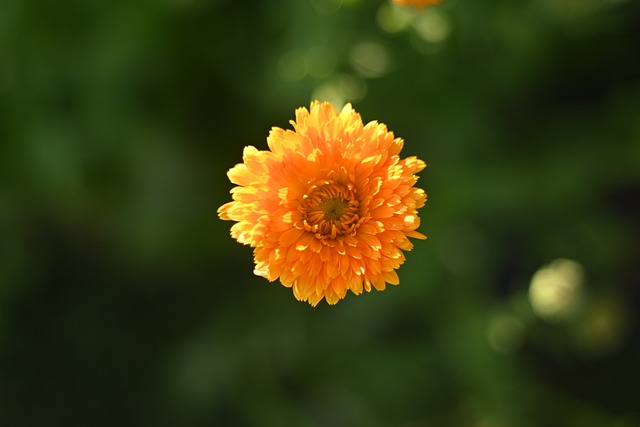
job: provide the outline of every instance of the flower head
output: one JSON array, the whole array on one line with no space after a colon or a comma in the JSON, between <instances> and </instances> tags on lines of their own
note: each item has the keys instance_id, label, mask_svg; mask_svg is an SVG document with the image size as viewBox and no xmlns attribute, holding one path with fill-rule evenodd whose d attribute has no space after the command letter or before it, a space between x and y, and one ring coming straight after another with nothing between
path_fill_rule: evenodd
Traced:
<instances>
[{"instance_id":1,"label":"flower head","mask_svg":"<svg viewBox=\"0 0 640 427\"><path fill-rule=\"evenodd\" d=\"M393 0L394 3L398 5L406 6L410 5L418 7L425 7L434 5L438 4L442 1L440 0Z\"/></svg>"},{"instance_id":2,"label":"flower head","mask_svg":"<svg viewBox=\"0 0 640 427\"><path fill-rule=\"evenodd\" d=\"M292 287L295 297L314 306L324 298L330 304L336 304L350 289L355 295L372 289L383 290L387 284L399 284L396 271L405 259L403 252L414 248L408 237L427 238L416 230L421 222L416 211L423 206L427 198L425 191L414 186L418 178L415 174L427 165L415 157L399 158L404 140L395 137L384 125L374 121L364 125L359 114L348 103L338 115L331 104L314 101L308 110L304 107L296 110L296 120L291 122L295 130L272 129L267 140L270 151L260 151L252 146L244 147L243 162L230 169L227 177L237 186L232 189L233 200L217 209L220 219L238 221L231 228L231 237L254 248L255 274L274 282L278 278L285 287Z\"/></svg>"}]
</instances>

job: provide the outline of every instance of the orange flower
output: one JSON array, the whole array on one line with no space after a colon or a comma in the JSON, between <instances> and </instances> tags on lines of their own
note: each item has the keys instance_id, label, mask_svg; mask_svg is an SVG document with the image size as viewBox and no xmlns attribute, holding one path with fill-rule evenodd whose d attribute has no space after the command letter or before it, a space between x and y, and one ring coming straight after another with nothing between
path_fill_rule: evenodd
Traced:
<instances>
[{"instance_id":1,"label":"orange flower","mask_svg":"<svg viewBox=\"0 0 640 427\"><path fill-rule=\"evenodd\" d=\"M279 278L284 287L292 287L296 298L316 306L324 297L329 304L336 304L350 290L356 294L373 289L384 290L387 282L395 285L400 282L396 271L406 258L402 251L410 251L413 247L408 237L425 239L424 235L416 231L420 223L416 210L424 205L427 198L425 191L414 186L418 178L415 174L427 165L415 157L399 158L404 140L395 137L385 126L374 121L364 125L359 114L348 103L338 115L331 104L314 101L309 110L303 107L296 110L296 120L291 122L295 130L272 129L267 140L270 151L260 151L252 146L244 147L243 162L228 171L229 180L238 186L232 189L233 200L217 209L220 219L238 221L231 227L231 234L238 242L254 247L255 274L273 281Z\"/></svg>"},{"instance_id":2,"label":"orange flower","mask_svg":"<svg viewBox=\"0 0 640 427\"><path fill-rule=\"evenodd\" d=\"M425 7L438 4L442 1L440 0L393 0L394 3L398 5L406 6L411 5L418 7Z\"/></svg>"}]
</instances>

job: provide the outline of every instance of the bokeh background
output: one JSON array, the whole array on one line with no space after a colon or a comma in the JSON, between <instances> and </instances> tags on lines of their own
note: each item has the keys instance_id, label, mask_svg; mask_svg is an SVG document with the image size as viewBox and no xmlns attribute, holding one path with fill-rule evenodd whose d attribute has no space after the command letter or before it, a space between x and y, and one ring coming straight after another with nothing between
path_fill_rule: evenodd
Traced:
<instances>
[{"instance_id":1,"label":"bokeh background","mask_svg":"<svg viewBox=\"0 0 640 427\"><path fill-rule=\"evenodd\" d=\"M0 426L406 426L533 427L537 426L630 427L640 425L639 279L640 275L640 3L634 0L449 0L428 10L401 9L381 0L227 0L67 1L3 0L0 6ZM315 99L352 103L365 121L380 120L406 141L403 155L416 155L428 161L419 181L429 194L421 229L430 239L418 242L400 271L401 285L315 308L295 300L290 290L253 275L252 251L230 239L229 224L217 219L216 207L230 200L226 171L240 160L245 144L264 149L271 126L288 127L296 109Z\"/></svg>"}]
</instances>

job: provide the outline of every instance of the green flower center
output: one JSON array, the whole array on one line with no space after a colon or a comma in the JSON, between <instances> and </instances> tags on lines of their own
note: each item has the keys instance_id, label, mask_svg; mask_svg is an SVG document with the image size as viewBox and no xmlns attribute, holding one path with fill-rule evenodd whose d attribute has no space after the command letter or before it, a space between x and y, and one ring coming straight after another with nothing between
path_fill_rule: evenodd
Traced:
<instances>
[{"instance_id":1,"label":"green flower center","mask_svg":"<svg viewBox=\"0 0 640 427\"><path fill-rule=\"evenodd\" d=\"M330 199L325 202L323 207L324 217L325 220L337 220L341 218L343 214L344 210L348 205L348 201L341 199L335 198L337 199Z\"/></svg>"}]
</instances>

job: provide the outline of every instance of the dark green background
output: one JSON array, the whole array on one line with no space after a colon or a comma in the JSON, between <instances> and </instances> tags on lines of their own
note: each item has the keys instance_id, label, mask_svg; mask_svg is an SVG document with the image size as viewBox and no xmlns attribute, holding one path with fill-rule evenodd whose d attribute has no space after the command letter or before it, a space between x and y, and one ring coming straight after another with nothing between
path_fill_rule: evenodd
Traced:
<instances>
[{"instance_id":1,"label":"dark green background","mask_svg":"<svg viewBox=\"0 0 640 427\"><path fill-rule=\"evenodd\" d=\"M267 0L247 2L222 0L88 1L3 0L0 6L0 426L352 426L591 427L640 425L639 321L640 233L640 3L634 0L449 0L423 14L409 12L405 29L394 28L389 4L378 0ZM329 96L341 88L365 121L380 120L406 141L403 155L417 155L429 164L419 180L430 196L421 214L426 241L419 241L400 272L401 286L313 308L294 299L291 290L253 275L252 251L229 238L229 223L218 220L215 209L230 198L226 171L240 160L245 144L264 149L270 126L287 127L296 107L308 105L314 93ZM560 257L577 260L586 270L579 311L562 322L551 323L534 315L526 295L534 271Z\"/></svg>"}]
</instances>

